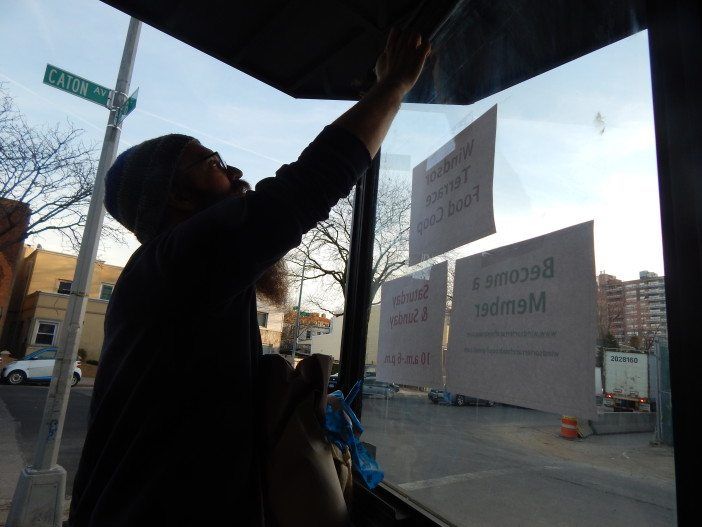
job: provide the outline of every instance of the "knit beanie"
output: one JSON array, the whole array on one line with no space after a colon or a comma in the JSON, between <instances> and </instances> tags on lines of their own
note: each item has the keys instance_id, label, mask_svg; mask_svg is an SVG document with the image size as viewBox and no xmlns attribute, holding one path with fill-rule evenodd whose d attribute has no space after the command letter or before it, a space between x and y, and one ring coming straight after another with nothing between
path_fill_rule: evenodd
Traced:
<instances>
[{"instance_id":1,"label":"knit beanie","mask_svg":"<svg viewBox=\"0 0 702 527\"><path fill-rule=\"evenodd\" d=\"M146 243L156 235L162 222L172 181L180 156L188 144L197 140L190 136L178 134L171 134L146 141L130 148L120 154L106 174L105 187L105 208L117 221L134 234L141 243Z\"/></svg>"}]
</instances>

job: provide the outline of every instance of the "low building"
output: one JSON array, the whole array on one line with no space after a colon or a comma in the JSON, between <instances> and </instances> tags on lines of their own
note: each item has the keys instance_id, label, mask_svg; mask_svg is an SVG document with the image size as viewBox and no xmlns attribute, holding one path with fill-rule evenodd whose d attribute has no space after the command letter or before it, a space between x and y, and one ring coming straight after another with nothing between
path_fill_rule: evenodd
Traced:
<instances>
[{"instance_id":1,"label":"low building","mask_svg":"<svg viewBox=\"0 0 702 527\"><path fill-rule=\"evenodd\" d=\"M285 313L283 330L285 342L282 351L289 353L292 349L296 342L297 344L296 352L307 354L311 354L312 338L315 336L324 335L329 333L331 329L331 320L323 313L300 311L299 322L299 330L297 326L298 320L297 308L294 308Z\"/></svg>"},{"instance_id":2,"label":"low building","mask_svg":"<svg viewBox=\"0 0 702 527\"><path fill-rule=\"evenodd\" d=\"M20 357L44 347L57 345L64 323L68 300L77 261L77 257L43 249L40 245L36 247L26 246L23 259L17 270L2 340L2 349L8 349L15 357ZM98 360L102 345L104 317L107 305L122 268L99 261L95 261L92 280L88 293L89 298L79 348L84 350L86 359Z\"/></svg>"},{"instance_id":3,"label":"low building","mask_svg":"<svg viewBox=\"0 0 702 527\"><path fill-rule=\"evenodd\" d=\"M17 358L44 347L58 345L68 305L68 299L77 262L76 256L45 250L40 245L35 248L27 245L16 274L0 349L7 349ZM104 338L104 322L107 306L115 284L123 268L100 261L95 261L87 308L79 346L83 351L87 360L99 360ZM259 301L258 318L264 352L277 352L280 347L283 325L283 312Z\"/></svg>"}]
</instances>

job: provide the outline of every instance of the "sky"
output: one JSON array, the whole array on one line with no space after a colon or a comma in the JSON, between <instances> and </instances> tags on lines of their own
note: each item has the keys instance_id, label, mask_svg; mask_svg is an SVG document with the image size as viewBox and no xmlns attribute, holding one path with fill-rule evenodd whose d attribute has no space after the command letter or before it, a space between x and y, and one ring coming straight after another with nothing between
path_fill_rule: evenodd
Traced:
<instances>
[{"instance_id":1,"label":"sky","mask_svg":"<svg viewBox=\"0 0 702 527\"><path fill-rule=\"evenodd\" d=\"M458 250L459 255L472 254L594 219L596 268L632 280L644 269L663 274L654 132L646 32L642 32L469 106L404 104L383 147L383 151L411 158L409 166L416 166L493 105L498 105L494 184L496 233ZM171 132L191 134L221 154L225 161L242 169L251 183L274 174L279 165L293 160L324 126L350 107L350 102L294 99L150 27L143 24L130 91L139 88L138 108L124 122L119 151L149 138ZM108 113L104 108L41 83L47 62L108 87L114 86L129 18L113 8L93 0L0 0L0 80L32 125L49 125L68 120L85 130L83 140L101 145ZM99 257L114 265L124 265L139 243L130 235L126 247L112 244L100 248ZM52 250L65 251L59 240L45 235L28 241ZM411 184L411 171L394 174Z\"/></svg>"}]
</instances>

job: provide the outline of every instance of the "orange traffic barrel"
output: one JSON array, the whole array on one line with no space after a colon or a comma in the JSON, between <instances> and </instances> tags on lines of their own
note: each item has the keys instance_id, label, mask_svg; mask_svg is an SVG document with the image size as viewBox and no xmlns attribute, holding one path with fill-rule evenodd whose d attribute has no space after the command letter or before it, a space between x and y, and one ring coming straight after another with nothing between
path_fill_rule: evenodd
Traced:
<instances>
[{"instance_id":1,"label":"orange traffic barrel","mask_svg":"<svg viewBox=\"0 0 702 527\"><path fill-rule=\"evenodd\" d=\"M572 440L578 438L577 422L577 417L567 416L562 416L561 423L560 436L564 438Z\"/></svg>"}]
</instances>

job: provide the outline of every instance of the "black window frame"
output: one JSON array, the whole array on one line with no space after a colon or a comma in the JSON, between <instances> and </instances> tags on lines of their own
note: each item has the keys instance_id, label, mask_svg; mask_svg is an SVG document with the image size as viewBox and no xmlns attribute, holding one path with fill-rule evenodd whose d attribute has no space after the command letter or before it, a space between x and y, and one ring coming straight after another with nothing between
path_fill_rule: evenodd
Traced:
<instances>
[{"instance_id":1,"label":"black window frame","mask_svg":"<svg viewBox=\"0 0 702 527\"><path fill-rule=\"evenodd\" d=\"M58 280L57 293L59 294L66 295L70 294L70 292L72 285L72 280L68 280L60 279ZM62 291L62 286L66 284L68 284L68 289L66 292L64 287L64 291Z\"/></svg>"}]
</instances>

